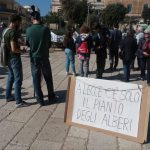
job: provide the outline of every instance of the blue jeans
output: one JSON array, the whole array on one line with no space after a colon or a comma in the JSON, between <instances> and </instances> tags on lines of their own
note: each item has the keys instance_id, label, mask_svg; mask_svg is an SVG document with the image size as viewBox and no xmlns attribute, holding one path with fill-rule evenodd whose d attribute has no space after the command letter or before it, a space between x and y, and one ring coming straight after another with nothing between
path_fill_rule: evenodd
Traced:
<instances>
[{"instance_id":1,"label":"blue jeans","mask_svg":"<svg viewBox=\"0 0 150 150\"><path fill-rule=\"evenodd\" d=\"M37 98L37 102L40 104L43 104L44 103L43 98L43 93L41 89L41 75L42 73L46 82L48 93L49 100L54 98L55 97L53 85L53 81L51 68L50 63L48 58L43 58L45 59L38 58L40 59L33 59L33 61L31 63L31 69L33 80L34 87Z\"/></svg>"},{"instance_id":2,"label":"blue jeans","mask_svg":"<svg viewBox=\"0 0 150 150\"><path fill-rule=\"evenodd\" d=\"M76 73L75 68L75 55L73 51L67 48L65 49L66 59L66 72L69 72L70 62L71 64L71 65L73 73Z\"/></svg>"},{"instance_id":3,"label":"blue jeans","mask_svg":"<svg viewBox=\"0 0 150 150\"><path fill-rule=\"evenodd\" d=\"M12 90L13 84L14 82L14 86L15 96L16 104L18 104L22 103L21 94L21 89L23 77L22 66L21 57L19 56L17 57L15 57L11 58L9 63L8 64L8 70L9 70L7 82L6 89L6 99L8 99L12 98Z\"/></svg>"},{"instance_id":4,"label":"blue jeans","mask_svg":"<svg viewBox=\"0 0 150 150\"><path fill-rule=\"evenodd\" d=\"M123 66L125 78L125 81L128 82L130 77L130 66L132 61L125 61L124 63L123 61Z\"/></svg>"}]
</instances>

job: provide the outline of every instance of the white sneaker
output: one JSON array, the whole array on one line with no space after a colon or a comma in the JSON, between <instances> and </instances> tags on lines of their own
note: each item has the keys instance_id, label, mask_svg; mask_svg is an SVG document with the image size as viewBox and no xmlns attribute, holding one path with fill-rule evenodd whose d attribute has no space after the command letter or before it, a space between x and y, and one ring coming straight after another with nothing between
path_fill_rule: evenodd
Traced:
<instances>
[{"instance_id":1,"label":"white sneaker","mask_svg":"<svg viewBox=\"0 0 150 150\"><path fill-rule=\"evenodd\" d=\"M23 103L16 104L16 108L25 107L29 106L29 103L28 103L24 101L21 102Z\"/></svg>"},{"instance_id":2,"label":"white sneaker","mask_svg":"<svg viewBox=\"0 0 150 150\"><path fill-rule=\"evenodd\" d=\"M73 76L76 76L76 73L72 73Z\"/></svg>"},{"instance_id":3,"label":"white sneaker","mask_svg":"<svg viewBox=\"0 0 150 150\"><path fill-rule=\"evenodd\" d=\"M69 74L69 72L66 72L66 76L70 75Z\"/></svg>"}]
</instances>

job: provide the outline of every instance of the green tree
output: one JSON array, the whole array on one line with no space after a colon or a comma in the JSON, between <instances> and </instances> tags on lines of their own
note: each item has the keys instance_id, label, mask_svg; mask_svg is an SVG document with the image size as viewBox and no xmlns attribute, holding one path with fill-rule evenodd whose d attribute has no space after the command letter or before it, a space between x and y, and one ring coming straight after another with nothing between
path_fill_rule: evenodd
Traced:
<instances>
[{"instance_id":1,"label":"green tree","mask_svg":"<svg viewBox=\"0 0 150 150\"><path fill-rule=\"evenodd\" d=\"M145 23L147 20L150 20L150 8L146 8L148 9L144 9L142 13L142 17L144 20Z\"/></svg>"},{"instance_id":2,"label":"green tree","mask_svg":"<svg viewBox=\"0 0 150 150\"><path fill-rule=\"evenodd\" d=\"M85 21L87 14L87 0L61 0L63 13L64 13L65 18L69 23L70 24L81 24Z\"/></svg>"},{"instance_id":3,"label":"green tree","mask_svg":"<svg viewBox=\"0 0 150 150\"><path fill-rule=\"evenodd\" d=\"M58 25L59 21L59 17L57 13L53 13L51 12L47 14L44 18L44 22L49 24L50 23L57 23Z\"/></svg>"},{"instance_id":4,"label":"green tree","mask_svg":"<svg viewBox=\"0 0 150 150\"><path fill-rule=\"evenodd\" d=\"M89 17L89 24L90 28L93 28L99 21L99 16L94 14L90 14Z\"/></svg>"},{"instance_id":5,"label":"green tree","mask_svg":"<svg viewBox=\"0 0 150 150\"><path fill-rule=\"evenodd\" d=\"M125 8L122 4L116 3L118 4L109 4L102 12L102 16L101 14L102 20L102 22L107 25L109 26L113 26L113 24L118 23L120 23L125 17L126 13L128 13L128 11L126 7Z\"/></svg>"},{"instance_id":6,"label":"green tree","mask_svg":"<svg viewBox=\"0 0 150 150\"><path fill-rule=\"evenodd\" d=\"M65 27L65 23L62 15L58 13L53 13L51 12L47 14L43 19L44 23L48 24L55 23L53 24L58 24L58 28L59 28L63 27L61 28Z\"/></svg>"}]
</instances>

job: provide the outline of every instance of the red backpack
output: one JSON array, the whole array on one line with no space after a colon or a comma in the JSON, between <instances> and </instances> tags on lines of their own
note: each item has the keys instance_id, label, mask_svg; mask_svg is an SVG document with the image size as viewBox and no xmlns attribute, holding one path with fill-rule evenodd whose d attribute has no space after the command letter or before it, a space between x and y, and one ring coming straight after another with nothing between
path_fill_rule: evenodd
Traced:
<instances>
[{"instance_id":1,"label":"red backpack","mask_svg":"<svg viewBox=\"0 0 150 150\"><path fill-rule=\"evenodd\" d=\"M87 46L87 41L82 41L80 45L77 50L78 53L85 54L89 53L88 44Z\"/></svg>"}]
</instances>

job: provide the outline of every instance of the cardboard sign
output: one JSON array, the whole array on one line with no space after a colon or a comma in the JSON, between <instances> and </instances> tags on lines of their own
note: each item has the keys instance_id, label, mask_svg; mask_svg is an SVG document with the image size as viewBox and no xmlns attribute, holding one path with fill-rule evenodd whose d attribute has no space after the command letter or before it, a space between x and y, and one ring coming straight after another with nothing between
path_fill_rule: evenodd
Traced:
<instances>
[{"instance_id":1,"label":"cardboard sign","mask_svg":"<svg viewBox=\"0 0 150 150\"><path fill-rule=\"evenodd\" d=\"M120 82L114 81L80 77L74 78L73 77L69 79L66 110L65 117L65 122L70 125L76 125L82 127L89 128L87 129L92 129L113 135L117 137L121 137L129 140L136 141L142 143L146 140L147 136L147 132L149 112L149 103L147 99L148 95L148 88L144 88L140 85Z\"/></svg>"}]
</instances>

